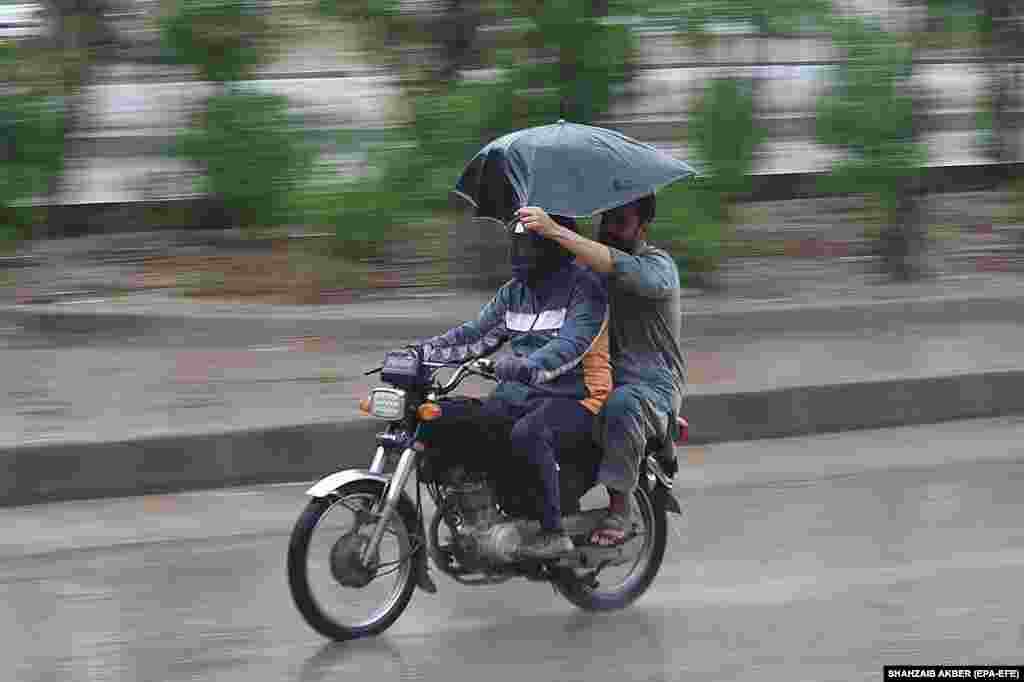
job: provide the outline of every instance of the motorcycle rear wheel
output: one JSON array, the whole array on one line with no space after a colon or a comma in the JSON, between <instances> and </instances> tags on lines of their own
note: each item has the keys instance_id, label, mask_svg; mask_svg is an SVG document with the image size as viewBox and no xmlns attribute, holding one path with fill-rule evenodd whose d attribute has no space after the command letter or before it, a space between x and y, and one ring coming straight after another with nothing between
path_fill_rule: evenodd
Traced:
<instances>
[{"instance_id":1,"label":"motorcycle rear wheel","mask_svg":"<svg viewBox=\"0 0 1024 682\"><path fill-rule=\"evenodd\" d=\"M621 582L609 589L601 589L601 584L593 588L581 575L570 572L554 581L555 589L576 606L587 611L608 611L626 608L642 595L652 583L660 569L667 543L667 517L665 509L654 501L650 493L642 486L638 486L634 494L634 503L644 527L639 531L644 534L642 538L635 538L633 542L642 541L643 545L627 575ZM602 572L596 578L600 581Z\"/></svg>"},{"instance_id":2,"label":"motorcycle rear wheel","mask_svg":"<svg viewBox=\"0 0 1024 682\"><path fill-rule=\"evenodd\" d=\"M381 543L380 561L390 564L362 575L359 567L353 567L349 550L360 546L373 528L373 523L359 524L357 509L369 510L384 494L385 484L374 480L358 480L343 486L330 496L311 500L295 524L290 540L287 561L288 578L293 601L306 622L319 633L333 640L344 641L377 635L392 625L408 605L415 587L415 573L411 553L416 527L414 513L400 505L392 519ZM349 594L354 602L361 590L375 585L379 581L394 583L367 618L343 621L341 611L347 611ZM353 510L354 528L343 532L343 526L328 530L324 528L324 518L339 508ZM326 603L328 596L342 602L340 609L332 609ZM346 575L353 585L345 586L340 582L339 573ZM364 587L357 586L361 578L368 579L372 577ZM327 587L323 589L316 578L321 578ZM317 530L323 530L324 540L320 540Z\"/></svg>"}]
</instances>

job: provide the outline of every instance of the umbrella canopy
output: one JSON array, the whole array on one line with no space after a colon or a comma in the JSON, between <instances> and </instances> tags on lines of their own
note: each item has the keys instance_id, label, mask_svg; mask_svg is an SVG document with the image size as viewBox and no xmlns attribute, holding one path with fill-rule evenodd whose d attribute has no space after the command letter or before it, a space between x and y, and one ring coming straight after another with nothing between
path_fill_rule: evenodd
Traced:
<instances>
[{"instance_id":1,"label":"umbrella canopy","mask_svg":"<svg viewBox=\"0 0 1024 682\"><path fill-rule=\"evenodd\" d=\"M616 131L559 120L556 124L528 128L510 133L490 142L474 156L457 182L455 192L474 205L478 217L494 218L504 223L512 219L515 210L524 206L539 206L549 213L577 218L586 217L620 206L657 191L661 187L696 174L688 164Z\"/></svg>"}]
</instances>

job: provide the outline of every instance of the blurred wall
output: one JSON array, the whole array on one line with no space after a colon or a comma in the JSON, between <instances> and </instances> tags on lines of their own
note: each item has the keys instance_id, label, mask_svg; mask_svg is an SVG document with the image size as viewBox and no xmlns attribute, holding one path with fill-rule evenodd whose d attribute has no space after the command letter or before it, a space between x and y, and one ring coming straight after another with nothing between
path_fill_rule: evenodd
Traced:
<instances>
[{"instance_id":1,"label":"blurred wall","mask_svg":"<svg viewBox=\"0 0 1024 682\"><path fill-rule=\"evenodd\" d=\"M686 156L686 115L706 79L717 75L757 73L761 79L757 105L769 136L756 165L757 172L815 171L829 168L835 153L813 142L815 100L824 87L837 52L827 39L812 37L769 39L724 35L707 48L691 47L663 30L638 31L642 68L603 123ZM76 158L71 158L54 203L122 202L194 196L193 181L198 170L166 155L167 148L212 88L195 80L192 69L132 61L114 61L98 65L95 82L84 89L83 118L75 135ZM328 41L312 39L288 45L276 62L261 70L266 79L253 83L288 97L311 129L378 128L403 124L407 117L400 98L401 86L392 73L367 61L341 34ZM941 61L965 58L963 51L922 55L938 62L919 65L914 75L928 113L923 128L932 152L932 163L978 163L986 161L977 143L976 112L987 82L986 65ZM156 4L121 1L115 23L122 34L142 43L153 40ZM903 5L861 0L843 3L849 11L875 11L892 27L907 27L918 21L920 12ZM2 5L4 31L21 35L43 29L30 4ZM358 173L365 169L357 149L331 155L339 173ZM438 3L430 0L402 0L405 9L436 11ZM1014 102L1009 116L1019 120L1019 102ZM487 79L489 72L483 70L465 75ZM494 31L484 31L481 40L493 39ZM1016 139L1016 158L1021 158L1019 134Z\"/></svg>"}]
</instances>

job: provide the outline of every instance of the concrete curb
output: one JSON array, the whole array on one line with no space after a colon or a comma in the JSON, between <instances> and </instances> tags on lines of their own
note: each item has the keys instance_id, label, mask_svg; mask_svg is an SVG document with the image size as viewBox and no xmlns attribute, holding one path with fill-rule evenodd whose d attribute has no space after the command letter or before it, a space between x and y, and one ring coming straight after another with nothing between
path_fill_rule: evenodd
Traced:
<instances>
[{"instance_id":1,"label":"concrete curb","mask_svg":"<svg viewBox=\"0 0 1024 682\"><path fill-rule=\"evenodd\" d=\"M185 435L106 443L38 445L0 450L0 466L7 474L0 485L0 507L94 497L138 495L237 485L307 480L347 467L366 467L373 453L373 434L382 426L376 419L217 434ZM691 396L684 410L691 422L692 444L802 435L1024 413L1024 369L790 388L745 393Z\"/></svg>"},{"instance_id":2,"label":"concrete curb","mask_svg":"<svg viewBox=\"0 0 1024 682\"><path fill-rule=\"evenodd\" d=\"M691 424L691 442L695 444L794 436L862 429L933 423L951 420L1002 416L1024 412L1024 369L873 381L865 381L816 386L786 388L744 393L695 396L688 400L684 411Z\"/></svg>"},{"instance_id":3,"label":"concrete curb","mask_svg":"<svg viewBox=\"0 0 1024 682\"><path fill-rule=\"evenodd\" d=\"M0 449L0 469L8 472L0 486L0 506L7 506L88 498L125 496L197 489L311 479L342 468L368 466L374 450L373 439L381 424L377 420L301 425L210 434L185 434L111 442L44 444Z\"/></svg>"},{"instance_id":4,"label":"concrete curb","mask_svg":"<svg viewBox=\"0 0 1024 682\"><path fill-rule=\"evenodd\" d=\"M823 303L803 304L760 305L748 308L724 306L718 311L684 312L683 336L692 338L745 335L759 335L786 332L857 332L888 327L897 324L926 324L930 323L1008 321L1024 322L1024 298L1015 292L1002 295L983 294L978 295L938 296L884 300L849 301L843 300Z\"/></svg>"}]
</instances>

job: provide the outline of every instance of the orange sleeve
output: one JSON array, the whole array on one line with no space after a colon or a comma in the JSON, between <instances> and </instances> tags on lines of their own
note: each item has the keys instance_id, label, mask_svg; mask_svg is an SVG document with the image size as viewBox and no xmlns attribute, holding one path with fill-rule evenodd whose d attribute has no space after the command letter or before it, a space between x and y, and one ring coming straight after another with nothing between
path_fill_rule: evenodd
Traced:
<instances>
[{"instance_id":1,"label":"orange sleeve","mask_svg":"<svg viewBox=\"0 0 1024 682\"><path fill-rule=\"evenodd\" d=\"M609 328L609 319L607 311L600 331L584 355L582 361L584 380L588 393L588 397L581 401L582 405L595 415L599 413L607 400L612 388L612 381L610 361Z\"/></svg>"}]
</instances>

